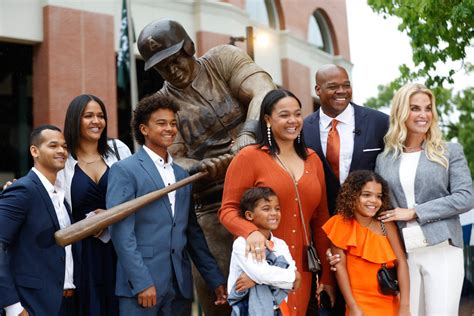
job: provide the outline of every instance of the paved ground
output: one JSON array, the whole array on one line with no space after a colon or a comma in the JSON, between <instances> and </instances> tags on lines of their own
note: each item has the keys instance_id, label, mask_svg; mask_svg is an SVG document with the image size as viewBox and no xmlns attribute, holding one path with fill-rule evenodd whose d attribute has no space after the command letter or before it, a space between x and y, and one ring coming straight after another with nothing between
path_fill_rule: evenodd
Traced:
<instances>
[{"instance_id":1,"label":"paved ground","mask_svg":"<svg viewBox=\"0 0 474 316\"><path fill-rule=\"evenodd\" d=\"M474 316L474 293L470 293L470 295L468 296L462 297L459 314L461 316Z\"/></svg>"}]
</instances>

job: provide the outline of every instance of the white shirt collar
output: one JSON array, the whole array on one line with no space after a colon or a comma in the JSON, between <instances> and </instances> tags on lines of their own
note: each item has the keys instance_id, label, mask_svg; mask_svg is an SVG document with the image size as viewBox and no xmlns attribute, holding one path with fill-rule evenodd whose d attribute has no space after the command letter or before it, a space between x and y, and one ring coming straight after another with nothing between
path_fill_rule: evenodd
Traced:
<instances>
[{"instance_id":1,"label":"white shirt collar","mask_svg":"<svg viewBox=\"0 0 474 316\"><path fill-rule=\"evenodd\" d=\"M323 109L321 107L320 110L320 119L321 125L325 128L329 128L333 119L335 119L340 122L345 124L352 125L354 124L354 110L353 106L349 103L349 104L344 111L340 113L337 117L333 118L324 113Z\"/></svg>"},{"instance_id":2,"label":"white shirt collar","mask_svg":"<svg viewBox=\"0 0 474 316\"><path fill-rule=\"evenodd\" d=\"M57 179L54 185L39 171L39 170L34 167L32 167L32 171L38 176L41 182L45 188L46 190L50 195L54 193L59 193L63 191L61 188L60 183Z\"/></svg>"},{"instance_id":3,"label":"white shirt collar","mask_svg":"<svg viewBox=\"0 0 474 316\"><path fill-rule=\"evenodd\" d=\"M173 159L170 153L168 151L168 158L166 163L164 160L164 159L149 148L147 146L143 145L143 148L147 154L148 154L154 163L160 166L167 166L172 165L173 161Z\"/></svg>"}]
</instances>

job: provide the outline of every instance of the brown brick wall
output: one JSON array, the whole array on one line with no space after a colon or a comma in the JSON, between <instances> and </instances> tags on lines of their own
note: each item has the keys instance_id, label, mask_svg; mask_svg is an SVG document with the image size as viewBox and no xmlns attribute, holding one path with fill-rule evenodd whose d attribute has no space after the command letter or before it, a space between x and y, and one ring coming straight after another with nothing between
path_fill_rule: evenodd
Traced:
<instances>
[{"instance_id":1,"label":"brown brick wall","mask_svg":"<svg viewBox=\"0 0 474 316\"><path fill-rule=\"evenodd\" d=\"M340 55L350 61L350 52L348 32L347 13L345 0L275 0L277 10L280 20L280 28L289 30L294 35L306 41L308 32L308 22L310 17L317 8L321 10L323 14L327 19L333 40L334 49L336 55ZM250 0L222 0L222 2L229 3L245 11L245 2Z\"/></svg>"},{"instance_id":2,"label":"brown brick wall","mask_svg":"<svg viewBox=\"0 0 474 316\"><path fill-rule=\"evenodd\" d=\"M87 93L96 95L104 101L107 107L108 121L108 134L113 137L117 137L117 119L116 72L114 42L114 23L113 16L53 6L44 6L43 11L43 18L44 38L43 42L34 48L33 61L33 126L46 123L50 123L63 127L65 112L70 101L79 94Z\"/></svg>"},{"instance_id":3,"label":"brown brick wall","mask_svg":"<svg viewBox=\"0 0 474 316\"><path fill-rule=\"evenodd\" d=\"M282 82L283 88L290 90L293 93L301 100L302 106L303 115L306 116L313 112L313 107L312 98L310 94L311 85L310 80L311 76L309 68L297 62L290 59L284 58L281 63L282 67Z\"/></svg>"},{"instance_id":4,"label":"brown brick wall","mask_svg":"<svg viewBox=\"0 0 474 316\"><path fill-rule=\"evenodd\" d=\"M308 22L310 17L316 9L321 9L328 19L329 24L333 29L333 36L335 51L336 55L342 55L345 59L350 60L350 53L348 33L347 14L345 2L344 0L307 0L303 1L295 0L280 0L278 5L281 7L281 13L287 30L288 30L294 35L305 40L307 39L308 27Z\"/></svg>"},{"instance_id":5,"label":"brown brick wall","mask_svg":"<svg viewBox=\"0 0 474 316\"><path fill-rule=\"evenodd\" d=\"M196 36L197 56L201 56L205 53L210 49L216 46L223 44L228 44L230 40L230 35L218 33L202 31L197 31ZM246 53L246 44L241 42L236 42L236 46L240 48Z\"/></svg>"}]
</instances>

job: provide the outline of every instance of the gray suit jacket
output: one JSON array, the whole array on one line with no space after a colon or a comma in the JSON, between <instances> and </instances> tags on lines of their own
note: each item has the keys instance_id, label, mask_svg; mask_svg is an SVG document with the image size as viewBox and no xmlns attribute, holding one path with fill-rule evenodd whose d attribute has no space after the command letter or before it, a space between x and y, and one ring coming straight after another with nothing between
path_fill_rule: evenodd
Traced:
<instances>
[{"instance_id":1,"label":"gray suit jacket","mask_svg":"<svg viewBox=\"0 0 474 316\"><path fill-rule=\"evenodd\" d=\"M462 231L458 214L464 213L474 207L474 197L470 172L461 145L454 143L447 143L446 157L450 160L448 169L427 159L424 150L421 154L415 177L415 210L418 217L418 221L427 240L429 245L434 245L450 239L452 245L462 248ZM390 188L390 199L393 207L408 208L404 192L401 185L399 176L400 158L390 154L386 155L380 154L377 159L375 171L387 180ZM398 222L399 229L406 227L406 222Z\"/></svg>"}]
</instances>

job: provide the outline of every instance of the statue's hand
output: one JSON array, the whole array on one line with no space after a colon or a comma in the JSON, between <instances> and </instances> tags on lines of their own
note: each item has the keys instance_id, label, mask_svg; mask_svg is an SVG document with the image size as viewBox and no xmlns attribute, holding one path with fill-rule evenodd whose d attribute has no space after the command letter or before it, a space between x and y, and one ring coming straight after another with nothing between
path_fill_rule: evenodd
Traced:
<instances>
[{"instance_id":1,"label":"statue's hand","mask_svg":"<svg viewBox=\"0 0 474 316\"><path fill-rule=\"evenodd\" d=\"M213 303L216 305L222 305L227 303L227 292L226 287L225 285L221 285L215 289L216 301Z\"/></svg>"},{"instance_id":2,"label":"statue's hand","mask_svg":"<svg viewBox=\"0 0 474 316\"><path fill-rule=\"evenodd\" d=\"M255 142L255 138L251 135L247 133L246 133L238 136L233 145L231 149L231 153L235 154L236 153L242 148L248 145L256 143Z\"/></svg>"},{"instance_id":3,"label":"statue's hand","mask_svg":"<svg viewBox=\"0 0 474 316\"><path fill-rule=\"evenodd\" d=\"M202 160L190 169L195 169L198 171L207 171L211 179L219 179L224 177L228 166L234 156L229 154L226 154L211 158L206 158Z\"/></svg>"},{"instance_id":4,"label":"statue's hand","mask_svg":"<svg viewBox=\"0 0 474 316\"><path fill-rule=\"evenodd\" d=\"M3 186L3 190L4 190L13 184L13 182L17 181L16 180L15 178L10 181L7 181Z\"/></svg>"}]
</instances>

